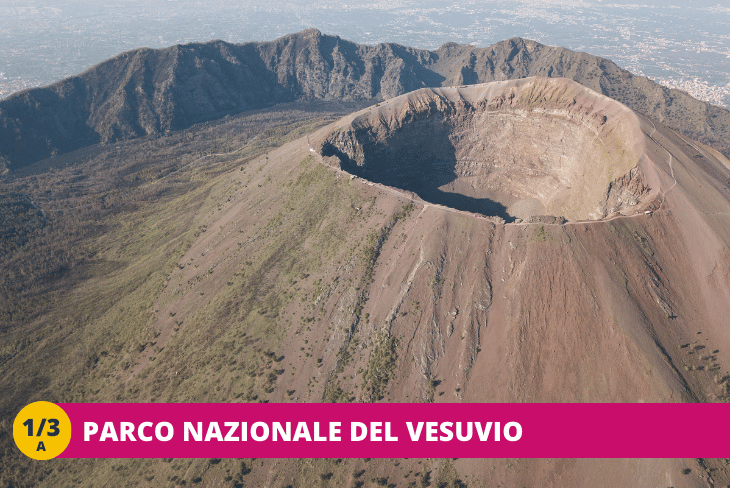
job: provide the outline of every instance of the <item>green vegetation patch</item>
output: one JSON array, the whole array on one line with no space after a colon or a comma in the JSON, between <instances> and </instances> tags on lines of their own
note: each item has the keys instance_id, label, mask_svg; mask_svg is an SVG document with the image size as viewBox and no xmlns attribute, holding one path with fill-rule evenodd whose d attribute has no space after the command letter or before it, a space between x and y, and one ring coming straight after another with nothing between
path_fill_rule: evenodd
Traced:
<instances>
[{"instance_id":1,"label":"green vegetation patch","mask_svg":"<svg viewBox=\"0 0 730 488\"><path fill-rule=\"evenodd\" d=\"M375 344L370 355L364 377L363 388L371 402L382 400L385 396L388 383L393 376L396 366L398 341L395 336L388 336L382 331L375 340Z\"/></svg>"}]
</instances>

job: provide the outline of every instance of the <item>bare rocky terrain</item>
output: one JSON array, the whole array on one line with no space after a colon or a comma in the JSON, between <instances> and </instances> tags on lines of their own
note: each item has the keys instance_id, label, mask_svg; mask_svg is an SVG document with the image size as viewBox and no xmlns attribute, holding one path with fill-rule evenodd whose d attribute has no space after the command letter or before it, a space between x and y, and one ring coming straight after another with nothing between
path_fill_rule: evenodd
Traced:
<instances>
[{"instance_id":1,"label":"bare rocky terrain","mask_svg":"<svg viewBox=\"0 0 730 488\"><path fill-rule=\"evenodd\" d=\"M420 89L369 107L302 103L240 114L165 135L87 147L37 162L0 180L4 213L0 331L0 483L4 486L355 486L637 486L704 487L730 484L728 459L527 460L437 459L60 460L32 464L13 447L10 426L14 414L29 401L101 402L730 402L730 162L721 152L567 78L534 77L478 85ZM712 429L706 419L680 419L667 429Z\"/></svg>"},{"instance_id":2,"label":"bare rocky terrain","mask_svg":"<svg viewBox=\"0 0 730 488\"><path fill-rule=\"evenodd\" d=\"M256 128L267 117L292 119L297 112L265 112L212 127L196 127L174 136L177 146L155 139L77 156L84 162L18 178L12 187L27 219L17 222L15 254L33 257L32 245L63 222L75 222L94 201L106 202L103 232L76 223L87 233L70 240L65 266L22 290L3 289L14 309L3 317L2 377L14 379L3 383L2 482L14 486L116 485L163 486L588 486L725 486L730 474L724 460L439 460L90 460L32 464L19 458L8 433L12 413L29 401L416 402L713 402L730 400L730 249L730 162L721 154L572 81L534 78L476 86L421 90L340 118L315 116L325 127L294 130L282 146ZM228 140L232 149L179 162L159 151L189 152L188 141L208 134L213 148ZM130 163L120 170L130 201L95 177L108 162L122 157ZM681 428L711 428L698 419L684 419ZM464 209L461 203L486 201L494 206ZM68 193L46 194L44 185L60 185ZM132 163L135 153L151 158L148 165ZM501 204L507 219L492 210Z\"/></svg>"}]
</instances>

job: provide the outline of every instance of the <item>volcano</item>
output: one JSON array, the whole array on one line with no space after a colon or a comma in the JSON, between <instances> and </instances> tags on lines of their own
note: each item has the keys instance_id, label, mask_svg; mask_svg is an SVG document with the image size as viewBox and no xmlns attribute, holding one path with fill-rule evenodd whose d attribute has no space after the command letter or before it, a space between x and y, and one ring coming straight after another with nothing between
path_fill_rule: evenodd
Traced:
<instances>
[{"instance_id":1,"label":"volcano","mask_svg":"<svg viewBox=\"0 0 730 488\"><path fill-rule=\"evenodd\" d=\"M29 401L99 402L729 402L730 394L730 162L720 152L580 84L564 79L535 77L467 86L423 88L350 113L340 102L297 102L240 114L148 138L143 137L77 149L9 171L2 181L3 251L0 366L4 420ZM730 472L723 460L693 459L542 460L402 459L93 460L56 460L51 466L20 459L9 434L10 421L1 420L2 483L14 486L56 486L84 481L95 485L169 485L304 486L715 486L730 483ZM666 428L713 428L701 419L684 419Z\"/></svg>"}]
</instances>

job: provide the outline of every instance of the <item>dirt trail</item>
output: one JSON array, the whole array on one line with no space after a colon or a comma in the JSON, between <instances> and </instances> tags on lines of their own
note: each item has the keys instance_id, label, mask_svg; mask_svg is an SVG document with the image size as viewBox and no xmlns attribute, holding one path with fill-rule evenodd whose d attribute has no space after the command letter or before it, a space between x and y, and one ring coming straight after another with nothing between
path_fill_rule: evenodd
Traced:
<instances>
[{"instance_id":1,"label":"dirt trail","mask_svg":"<svg viewBox=\"0 0 730 488\"><path fill-rule=\"evenodd\" d=\"M390 281L390 278L395 270L396 264L400 262L404 251L408 249L408 245L413 236L415 228L424 212L429 206L425 203L418 215L414 218L411 226L406 234L406 238L400 246L396 257L392 259L391 264L386 272L383 282L384 285ZM413 268L408 278L406 283L401 289L393 307L390 313L386 319L387 322L390 322L404 296L408 291L416 273L424 261L424 254L423 243L425 239L424 234L419 245L420 252L420 256L419 260ZM378 287L378 292L373 304L373 309L377 308L377 304L384 292L385 286Z\"/></svg>"}]
</instances>

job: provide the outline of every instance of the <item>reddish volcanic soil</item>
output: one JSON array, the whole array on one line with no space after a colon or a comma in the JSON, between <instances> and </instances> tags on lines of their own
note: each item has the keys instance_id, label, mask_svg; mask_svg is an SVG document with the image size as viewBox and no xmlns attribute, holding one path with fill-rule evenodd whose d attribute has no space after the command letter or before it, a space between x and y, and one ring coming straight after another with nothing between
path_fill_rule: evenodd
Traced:
<instances>
[{"instance_id":1,"label":"reddish volcanic soil","mask_svg":"<svg viewBox=\"0 0 730 488\"><path fill-rule=\"evenodd\" d=\"M528 79L460 88L425 89L384 102L270 153L266 169L249 181L247 194L211 216L207 229L180 262L195 258L196 269L215 269L216 279L194 284L196 293L174 294L177 284L188 283L197 271L188 266L173 273L167 292L158 298L160 347L174 325L166 310L175 310L180 321L199 308L197 302L222 291L244 257L232 257L223 251L245 241L249 255L256 255L262 221L272 218L287 202L287 182L323 164L337 185L360 198L347 212L370 212L339 248L322 253L319 270L295 285L318 291L314 306L294 300L281 315L281 353L296 374L280 377L270 401L321 401L334 385L358 401L419 402L728 402L730 360L730 162L720 154L575 83L560 79ZM730 481L725 464L707 460L459 460L452 463L464 480L489 480L489 486L723 486ZM295 461L269 461L250 475L264 486L280 482L296 465ZM371 282L346 247L366 245L369 230L386 228L374 242ZM382 473L397 481L404 471L420 469L414 459L397 466L383 460ZM698 419L685 419L666 428L709 428ZM412 201L412 211L392 224L391 216ZM314 239L304 249L316 249ZM692 475L679 473L688 466Z\"/></svg>"}]
</instances>

